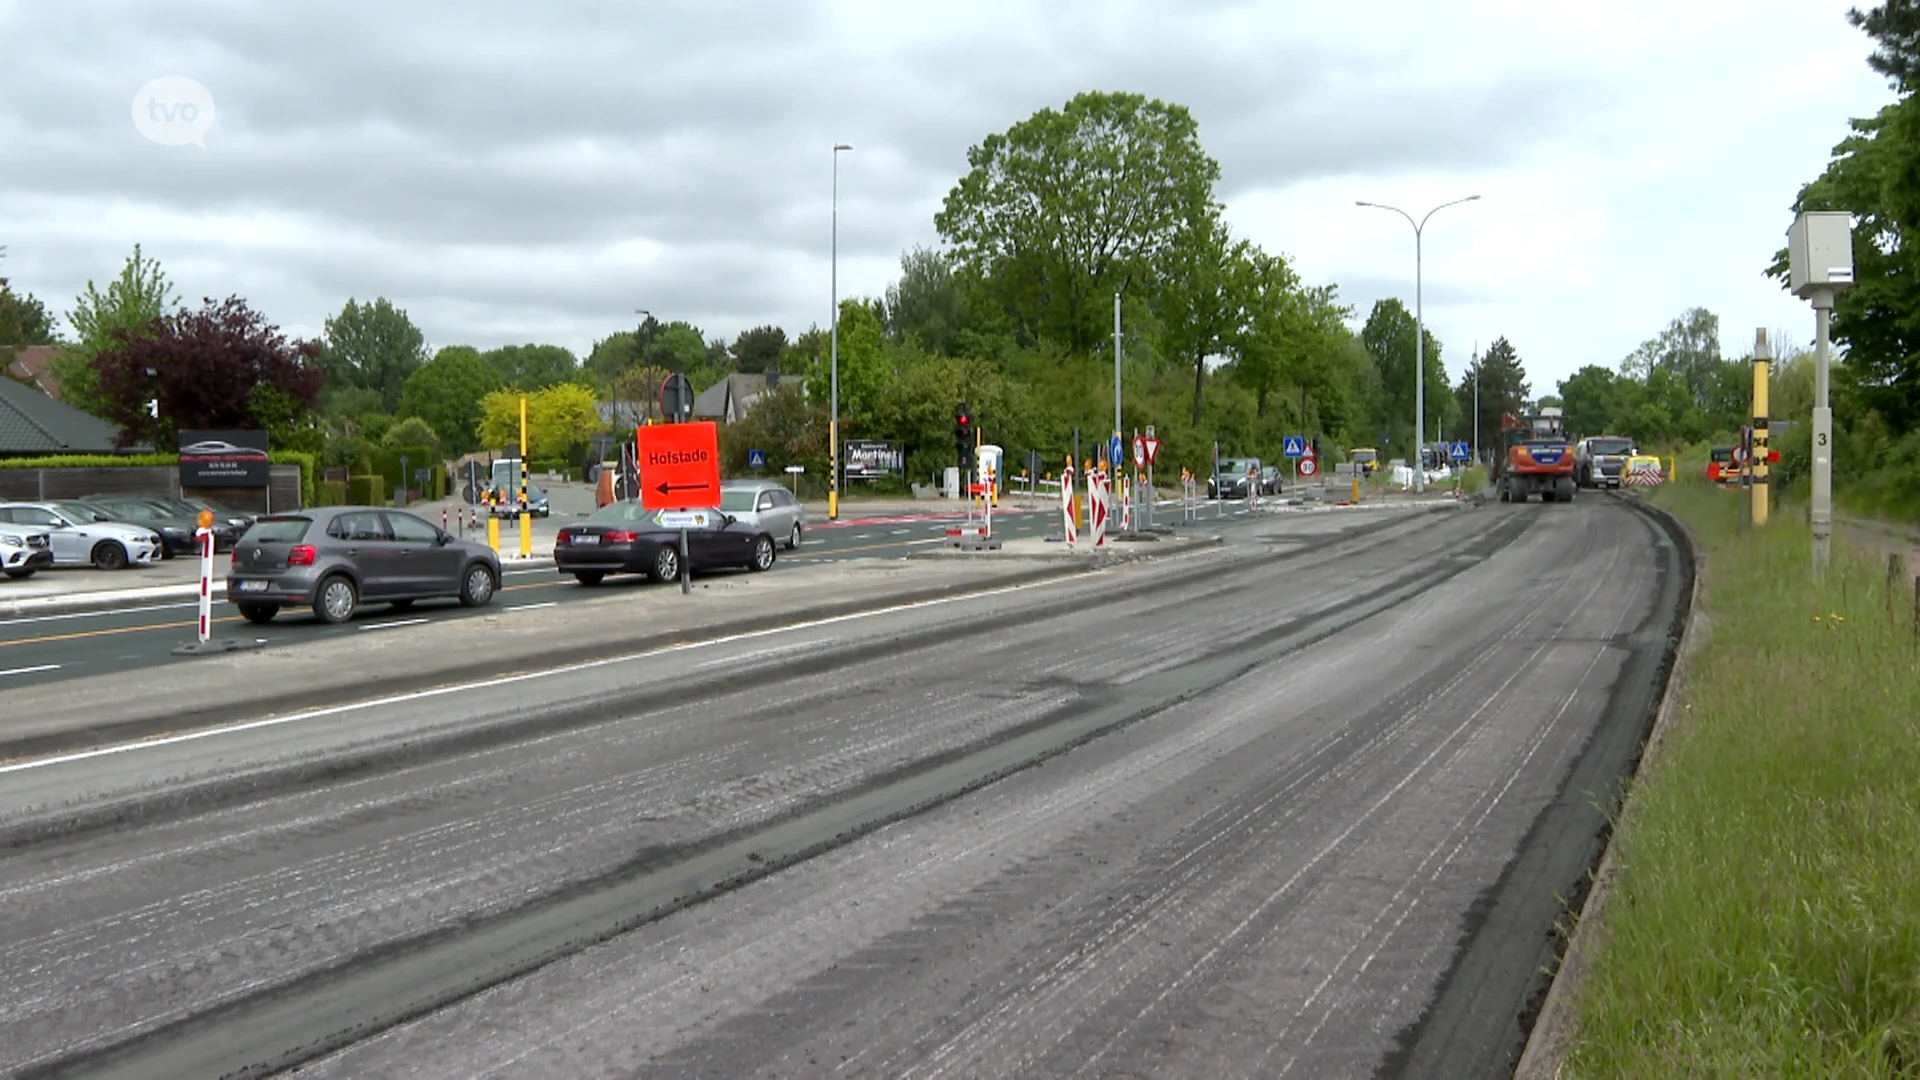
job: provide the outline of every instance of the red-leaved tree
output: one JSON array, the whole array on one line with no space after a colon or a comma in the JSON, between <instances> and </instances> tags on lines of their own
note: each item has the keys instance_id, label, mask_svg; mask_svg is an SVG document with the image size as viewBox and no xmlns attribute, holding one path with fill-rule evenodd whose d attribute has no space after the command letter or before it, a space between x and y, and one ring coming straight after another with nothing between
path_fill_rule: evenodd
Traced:
<instances>
[{"instance_id":1,"label":"red-leaved tree","mask_svg":"<svg viewBox=\"0 0 1920 1080\"><path fill-rule=\"evenodd\" d=\"M156 451L170 451L180 429L285 429L314 408L325 380L317 341L291 341L236 295L219 302L207 297L202 307L154 319L149 336L137 337L119 330L93 361L105 418L121 427L118 446L152 438ZM158 418L149 414L148 401L158 399Z\"/></svg>"}]
</instances>

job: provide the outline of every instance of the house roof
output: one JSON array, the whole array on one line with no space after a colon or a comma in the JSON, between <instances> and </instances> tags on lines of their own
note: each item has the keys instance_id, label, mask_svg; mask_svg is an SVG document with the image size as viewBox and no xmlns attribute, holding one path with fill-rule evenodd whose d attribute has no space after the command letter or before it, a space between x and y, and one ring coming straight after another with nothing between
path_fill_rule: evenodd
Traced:
<instances>
[{"instance_id":1,"label":"house roof","mask_svg":"<svg viewBox=\"0 0 1920 1080\"><path fill-rule=\"evenodd\" d=\"M59 379L52 369L52 361L59 351L59 346L24 346L13 349L13 355L6 367L6 374L37 388L47 395L57 399L61 396L61 387Z\"/></svg>"},{"instance_id":2,"label":"house roof","mask_svg":"<svg viewBox=\"0 0 1920 1080\"><path fill-rule=\"evenodd\" d=\"M61 454L111 454L123 452L114 446L118 430L114 425L11 379L0 378L0 455Z\"/></svg>"},{"instance_id":3,"label":"house roof","mask_svg":"<svg viewBox=\"0 0 1920 1080\"><path fill-rule=\"evenodd\" d=\"M767 374L733 374L717 382L696 396L693 407L693 416L698 419L731 420L745 414L757 399L776 386L794 385L804 389L805 376L789 375L776 376L777 381L770 383Z\"/></svg>"}]
</instances>

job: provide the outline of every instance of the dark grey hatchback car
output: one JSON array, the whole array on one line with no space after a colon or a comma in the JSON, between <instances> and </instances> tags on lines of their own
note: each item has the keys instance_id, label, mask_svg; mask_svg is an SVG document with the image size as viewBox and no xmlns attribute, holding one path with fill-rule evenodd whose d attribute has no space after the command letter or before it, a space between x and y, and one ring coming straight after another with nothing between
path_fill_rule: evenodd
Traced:
<instances>
[{"instance_id":1,"label":"dark grey hatchback car","mask_svg":"<svg viewBox=\"0 0 1920 1080\"><path fill-rule=\"evenodd\" d=\"M310 605L319 618L330 623L347 622L364 603L384 603L401 610L422 599L455 598L470 608L489 604L498 588L501 570L497 555L487 546L457 538L417 516L396 510L374 507L325 507L261 517L234 543L226 597L250 622L267 623L286 605Z\"/></svg>"}]
</instances>

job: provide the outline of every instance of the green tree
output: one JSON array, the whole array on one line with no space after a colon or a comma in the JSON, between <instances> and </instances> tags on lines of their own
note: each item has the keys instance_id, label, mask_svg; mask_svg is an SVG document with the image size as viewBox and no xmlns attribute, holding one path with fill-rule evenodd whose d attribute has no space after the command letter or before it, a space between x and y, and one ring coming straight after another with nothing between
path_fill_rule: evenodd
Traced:
<instances>
[{"instance_id":1,"label":"green tree","mask_svg":"<svg viewBox=\"0 0 1920 1080\"><path fill-rule=\"evenodd\" d=\"M1464 417L1465 437L1472 439L1476 379L1478 387L1478 427L1480 444L1484 447L1497 445L1503 416L1510 413L1518 416L1526 410L1531 398L1531 388L1517 350L1503 335L1492 343L1485 354L1472 362L1455 392L1456 414ZM1588 430L1579 426L1570 407L1567 422L1576 430Z\"/></svg>"},{"instance_id":2,"label":"green tree","mask_svg":"<svg viewBox=\"0 0 1920 1080\"><path fill-rule=\"evenodd\" d=\"M527 460L563 458L574 461L601 426L595 391L582 383L558 383L530 393L511 387L490 392L481 401L482 418L477 433L482 444L517 454L520 444L522 399L526 401Z\"/></svg>"},{"instance_id":3,"label":"green tree","mask_svg":"<svg viewBox=\"0 0 1920 1080\"><path fill-rule=\"evenodd\" d=\"M1588 364L1557 384L1564 406L1567 424L1571 432L1580 437L1607 435L1634 435L1630 428L1633 409L1632 394L1635 387L1631 381L1604 366ZM1482 435L1491 430L1486 425L1487 417L1482 411ZM1462 393L1471 394L1471 385L1463 382Z\"/></svg>"},{"instance_id":4,"label":"green tree","mask_svg":"<svg viewBox=\"0 0 1920 1080\"><path fill-rule=\"evenodd\" d=\"M783 353L788 343L785 331L776 325L763 325L741 332L729 349L734 368L739 372L756 374L779 369Z\"/></svg>"},{"instance_id":5,"label":"green tree","mask_svg":"<svg viewBox=\"0 0 1920 1080\"><path fill-rule=\"evenodd\" d=\"M53 345L59 342L58 327L48 314L43 303L30 293L18 293L13 290L6 276L0 274L0 368L11 358L11 349L22 346ZM6 248L0 245L0 260L5 258Z\"/></svg>"},{"instance_id":6,"label":"green tree","mask_svg":"<svg viewBox=\"0 0 1920 1080\"><path fill-rule=\"evenodd\" d=\"M391 413L399 408L405 382L427 359L424 335L405 312L382 297L364 305L350 298L339 313L325 321L323 363L330 383L378 393L382 410Z\"/></svg>"},{"instance_id":7,"label":"green tree","mask_svg":"<svg viewBox=\"0 0 1920 1080\"><path fill-rule=\"evenodd\" d=\"M445 453L456 457L481 448L478 433L482 398L502 385L498 370L483 359L473 346L445 346L405 380L400 411L405 416L421 418L439 436Z\"/></svg>"},{"instance_id":8,"label":"green tree","mask_svg":"<svg viewBox=\"0 0 1920 1080\"><path fill-rule=\"evenodd\" d=\"M790 465L799 465L810 482L824 485L829 469L827 458L828 424L826 403L803 396L792 384L783 384L757 400L753 409L739 420L720 427L721 465L729 476L745 473L750 449L760 449L769 456L769 465L778 471Z\"/></svg>"},{"instance_id":9,"label":"green tree","mask_svg":"<svg viewBox=\"0 0 1920 1080\"><path fill-rule=\"evenodd\" d=\"M1382 387L1381 410L1372 420L1391 448L1411 454L1415 407L1416 319L1399 300L1391 298L1377 301L1360 337L1378 364ZM1447 379L1439 342L1427 331L1423 340L1426 385L1423 389L1431 421L1437 403L1453 403L1452 389Z\"/></svg>"},{"instance_id":10,"label":"green tree","mask_svg":"<svg viewBox=\"0 0 1920 1080\"><path fill-rule=\"evenodd\" d=\"M857 298L848 298L841 301L838 349L839 412L843 438L848 437L847 428L868 432L865 437L874 437L870 423L881 392L891 377L880 321L871 305ZM831 354L823 354L807 371L807 393L811 400L829 402L831 398Z\"/></svg>"},{"instance_id":11,"label":"green tree","mask_svg":"<svg viewBox=\"0 0 1920 1080\"><path fill-rule=\"evenodd\" d=\"M580 376L578 360L571 351L561 346L529 343L498 347L481 353L482 359L493 367L502 385L530 392L575 379Z\"/></svg>"},{"instance_id":12,"label":"green tree","mask_svg":"<svg viewBox=\"0 0 1920 1080\"><path fill-rule=\"evenodd\" d=\"M934 221L971 291L1009 315L1025 341L1054 340L1081 356L1107 337L1112 295L1151 285L1151 270L1183 233L1219 213L1212 194L1220 166L1201 148L1196 121L1186 108L1135 94L1088 92L1075 96L1062 110L1047 108L968 150L969 171L947 196Z\"/></svg>"},{"instance_id":13,"label":"green tree","mask_svg":"<svg viewBox=\"0 0 1920 1080\"><path fill-rule=\"evenodd\" d=\"M1168 270L1156 303L1167 355L1180 360L1194 373L1191 424L1197 428L1201 422L1207 361L1225 353L1250 312L1270 312L1287 306L1300 283L1284 260L1264 255L1245 241L1234 242L1224 222L1210 214L1183 228L1161 262ZM1249 295L1247 290L1277 289L1288 296ZM1265 392L1258 394L1261 415L1265 415Z\"/></svg>"},{"instance_id":14,"label":"green tree","mask_svg":"<svg viewBox=\"0 0 1920 1080\"><path fill-rule=\"evenodd\" d=\"M181 311L180 300L158 262L145 256L137 243L118 277L101 293L90 280L67 317L77 340L55 357L52 367L61 384L61 397L70 405L102 416L110 404L100 392L94 359L126 336L151 338L157 331L157 319Z\"/></svg>"},{"instance_id":15,"label":"green tree","mask_svg":"<svg viewBox=\"0 0 1920 1080\"><path fill-rule=\"evenodd\" d=\"M1223 336L1232 359L1232 376L1254 396L1257 417L1265 418L1270 397L1301 375L1302 332L1307 329L1306 300L1300 290L1300 279L1285 259L1249 247L1236 255L1224 291L1233 297L1237 307L1231 316L1233 327ZM1196 403L1195 426L1199 415Z\"/></svg>"},{"instance_id":16,"label":"green tree","mask_svg":"<svg viewBox=\"0 0 1920 1080\"><path fill-rule=\"evenodd\" d=\"M441 449L442 440L433 427L420 416L409 416L399 420L386 430L381 439L382 444L389 448L412 447L426 447L438 454Z\"/></svg>"},{"instance_id":17,"label":"green tree","mask_svg":"<svg viewBox=\"0 0 1920 1080\"><path fill-rule=\"evenodd\" d=\"M884 311L883 322L887 335L894 341L932 354L953 355L960 342L960 336L971 324L968 306L948 256L933 249L917 246L902 256L900 277L888 287L883 303Z\"/></svg>"}]
</instances>

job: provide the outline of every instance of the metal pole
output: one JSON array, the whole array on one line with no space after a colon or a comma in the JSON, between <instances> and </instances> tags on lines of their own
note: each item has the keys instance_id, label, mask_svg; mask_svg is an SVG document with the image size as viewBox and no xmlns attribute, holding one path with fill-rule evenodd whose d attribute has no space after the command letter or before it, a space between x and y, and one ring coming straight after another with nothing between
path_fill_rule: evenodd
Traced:
<instances>
[{"instance_id":1,"label":"metal pole","mask_svg":"<svg viewBox=\"0 0 1920 1080\"><path fill-rule=\"evenodd\" d=\"M831 279L832 301L830 380L831 410L830 414L829 445L830 480L828 518L838 520L838 498L840 487L840 449L837 418L837 333L838 311L837 276L837 171L838 153L852 148L846 144L835 144L833 150Z\"/></svg>"},{"instance_id":2,"label":"metal pole","mask_svg":"<svg viewBox=\"0 0 1920 1080\"><path fill-rule=\"evenodd\" d=\"M1812 558L1815 581L1824 581L1829 563L1832 510L1831 466L1832 462L1832 417L1829 399L1830 322L1835 293L1830 289L1821 289L1812 296L1816 313L1815 398L1812 419L1812 502L1810 516L1812 531Z\"/></svg>"},{"instance_id":3,"label":"metal pole","mask_svg":"<svg viewBox=\"0 0 1920 1080\"><path fill-rule=\"evenodd\" d=\"M1474 347L1474 356L1473 360L1474 368L1474 390L1473 457L1475 465L1479 463L1478 443L1480 435L1480 395L1479 391L1480 377L1480 359L1477 349L1477 340Z\"/></svg>"},{"instance_id":4,"label":"metal pole","mask_svg":"<svg viewBox=\"0 0 1920 1080\"><path fill-rule=\"evenodd\" d=\"M1122 430L1121 401L1121 363L1122 359L1121 338L1121 294L1116 291L1114 299L1114 387L1115 391L1114 438L1120 438Z\"/></svg>"}]
</instances>

